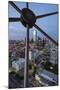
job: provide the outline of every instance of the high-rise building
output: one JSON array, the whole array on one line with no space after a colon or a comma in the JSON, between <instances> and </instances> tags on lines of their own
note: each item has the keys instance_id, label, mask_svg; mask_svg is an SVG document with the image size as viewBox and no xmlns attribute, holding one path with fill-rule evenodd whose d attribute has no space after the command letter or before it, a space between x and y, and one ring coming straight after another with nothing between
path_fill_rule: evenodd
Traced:
<instances>
[{"instance_id":1,"label":"high-rise building","mask_svg":"<svg viewBox=\"0 0 60 90\"><path fill-rule=\"evenodd\" d=\"M36 42L37 40L37 31L35 29L33 32L33 41Z\"/></svg>"}]
</instances>

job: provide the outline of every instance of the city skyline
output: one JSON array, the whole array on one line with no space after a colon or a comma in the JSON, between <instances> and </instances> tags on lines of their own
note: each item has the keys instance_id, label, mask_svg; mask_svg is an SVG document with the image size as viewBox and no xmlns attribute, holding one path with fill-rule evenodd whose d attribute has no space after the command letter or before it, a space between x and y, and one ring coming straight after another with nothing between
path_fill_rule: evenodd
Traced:
<instances>
[{"instance_id":1,"label":"city skyline","mask_svg":"<svg viewBox=\"0 0 60 90\"><path fill-rule=\"evenodd\" d=\"M42 18L38 20L37 20L36 24L40 26L45 32L55 40L57 41L58 39L58 15L57 14L55 15L51 15L53 16L46 17L42 19ZM24 40L26 35L26 28L19 22L16 23L16 22L12 23L9 23L9 28L8 26L9 32L8 31L9 36L9 40ZM54 4L44 4L38 3L40 4L36 3L29 3L29 8L37 15L48 13L58 11L58 5ZM20 17L20 15L10 4L9 7L8 17ZM24 2L20 2L19 4L19 2L15 2L16 5L21 9L27 6L25 4ZM30 31L30 38L32 38L33 32L33 30L36 30L38 35L38 36L42 37L42 34L39 32L33 27ZM35 7L36 5L36 9Z\"/></svg>"},{"instance_id":2,"label":"city skyline","mask_svg":"<svg viewBox=\"0 0 60 90\"><path fill-rule=\"evenodd\" d=\"M9 40L9 73L9 84L8 88L18 88L35 87L42 87L53 86L57 86L58 84L58 41L57 43L58 37L58 15L57 17L58 11L58 5L56 4L45 4L39 3L41 4L36 3L20 2L12 1L10 1L8 2L10 6L7 7L9 7L8 11L9 15L9 22L8 26L9 32L9 39L13 39L11 40Z\"/></svg>"}]
</instances>

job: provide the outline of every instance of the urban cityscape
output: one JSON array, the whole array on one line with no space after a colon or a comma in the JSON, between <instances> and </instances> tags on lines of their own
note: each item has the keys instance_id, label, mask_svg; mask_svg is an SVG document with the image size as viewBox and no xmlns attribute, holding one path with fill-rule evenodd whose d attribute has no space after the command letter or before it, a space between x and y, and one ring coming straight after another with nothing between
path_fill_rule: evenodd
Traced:
<instances>
[{"instance_id":1,"label":"urban cityscape","mask_svg":"<svg viewBox=\"0 0 60 90\"><path fill-rule=\"evenodd\" d=\"M53 86L57 86L58 84L58 45L55 44L54 40L51 40L48 36L48 39L44 34L41 38L38 34L38 31L37 30L33 30L32 32L32 36L31 40L29 37L29 44L28 59L28 78L27 76L28 80L28 87L40 87ZM26 61L25 63L26 57L26 36L23 41L22 39L20 40L16 40L12 39L11 41L9 38L9 71L8 69L9 77L9 88L24 88L24 79L25 75L24 77L25 71L25 65ZM27 24L30 25L30 23Z\"/></svg>"},{"instance_id":2,"label":"urban cityscape","mask_svg":"<svg viewBox=\"0 0 60 90\"><path fill-rule=\"evenodd\" d=\"M58 47L56 45L46 38L45 37L41 39L42 38L36 37L36 34L30 42L29 45L29 67L28 65L29 71L29 77L28 75L29 79L29 86L33 87L36 86L34 87L43 86L51 86L58 85ZM9 77L10 75L9 80L9 84L10 82L12 86L17 88L18 86L18 88L20 87L24 87L24 71L25 55L25 41L21 40L23 41L15 40L9 40ZM12 82L11 80L12 78ZM14 86L13 85L14 83Z\"/></svg>"}]
</instances>

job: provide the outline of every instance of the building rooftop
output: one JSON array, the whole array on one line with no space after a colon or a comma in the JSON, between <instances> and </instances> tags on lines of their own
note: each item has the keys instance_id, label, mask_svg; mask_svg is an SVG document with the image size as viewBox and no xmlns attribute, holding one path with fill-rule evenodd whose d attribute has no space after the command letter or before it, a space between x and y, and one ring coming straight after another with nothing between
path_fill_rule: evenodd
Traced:
<instances>
[{"instance_id":1,"label":"building rooftop","mask_svg":"<svg viewBox=\"0 0 60 90\"><path fill-rule=\"evenodd\" d=\"M55 74L48 71L44 69L45 70L43 70L40 72L38 72L39 76L41 76L48 80L56 83L58 79L58 76Z\"/></svg>"}]
</instances>

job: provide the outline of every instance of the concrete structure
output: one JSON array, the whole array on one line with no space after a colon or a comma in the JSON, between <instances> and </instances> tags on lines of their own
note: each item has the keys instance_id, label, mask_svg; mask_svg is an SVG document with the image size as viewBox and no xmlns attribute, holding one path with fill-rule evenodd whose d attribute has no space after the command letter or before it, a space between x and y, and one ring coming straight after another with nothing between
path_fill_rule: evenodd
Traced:
<instances>
[{"instance_id":1,"label":"concrete structure","mask_svg":"<svg viewBox=\"0 0 60 90\"><path fill-rule=\"evenodd\" d=\"M34 56L34 54L32 50L30 50L29 53L29 60L33 60Z\"/></svg>"},{"instance_id":2,"label":"concrete structure","mask_svg":"<svg viewBox=\"0 0 60 90\"><path fill-rule=\"evenodd\" d=\"M37 58L40 54L40 52L36 49L32 50L29 50L29 60L31 60L35 61L36 58L37 60Z\"/></svg>"},{"instance_id":3,"label":"concrete structure","mask_svg":"<svg viewBox=\"0 0 60 90\"><path fill-rule=\"evenodd\" d=\"M58 64L58 49L56 48L50 48L50 62L53 64Z\"/></svg>"},{"instance_id":4,"label":"concrete structure","mask_svg":"<svg viewBox=\"0 0 60 90\"><path fill-rule=\"evenodd\" d=\"M53 86L51 85L57 85L58 83L58 76L57 75L46 70L41 70L43 71L39 71L35 76L36 80L40 81L38 82L45 86L51 86L49 85Z\"/></svg>"},{"instance_id":5,"label":"concrete structure","mask_svg":"<svg viewBox=\"0 0 60 90\"><path fill-rule=\"evenodd\" d=\"M36 42L37 40L37 31L35 29L33 32L33 41Z\"/></svg>"},{"instance_id":6,"label":"concrete structure","mask_svg":"<svg viewBox=\"0 0 60 90\"><path fill-rule=\"evenodd\" d=\"M12 62L12 68L14 68L16 72L22 69L23 67L24 69L25 59L23 58L19 58L19 59Z\"/></svg>"}]
</instances>

